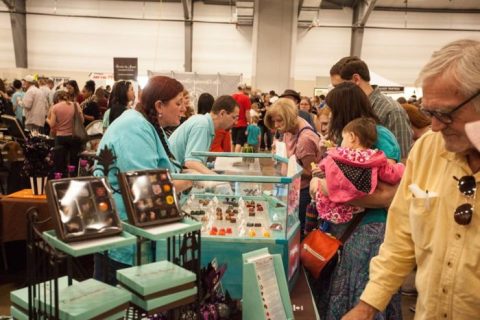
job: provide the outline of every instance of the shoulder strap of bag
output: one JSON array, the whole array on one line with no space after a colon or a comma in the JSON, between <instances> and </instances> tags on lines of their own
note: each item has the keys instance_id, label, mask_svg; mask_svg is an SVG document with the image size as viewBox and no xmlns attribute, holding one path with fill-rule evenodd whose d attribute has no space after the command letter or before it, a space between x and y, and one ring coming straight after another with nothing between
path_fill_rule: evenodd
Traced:
<instances>
[{"instance_id":1,"label":"shoulder strap of bag","mask_svg":"<svg viewBox=\"0 0 480 320\"><path fill-rule=\"evenodd\" d=\"M366 211L364 211L357 214L355 214L350 224L339 239L343 245L345 243L354 231L361 221L362 219L365 215Z\"/></svg>"},{"instance_id":2,"label":"shoulder strap of bag","mask_svg":"<svg viewBox=\"0 0 480 320\"><path fill-rule=\"evenodd\" d=\"M301 135L299 134L306 130L310 130L318 136L320 135L309 125L306 126L299 130L298 134L297 132L297 137L298 137Z\"/></svg>"}]
</instances>

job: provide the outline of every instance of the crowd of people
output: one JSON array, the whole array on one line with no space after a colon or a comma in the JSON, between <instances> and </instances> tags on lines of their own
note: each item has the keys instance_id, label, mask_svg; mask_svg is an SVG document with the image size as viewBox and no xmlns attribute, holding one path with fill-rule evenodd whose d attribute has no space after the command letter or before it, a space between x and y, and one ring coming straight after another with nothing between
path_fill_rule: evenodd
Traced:
<instances>
[{"instance_id":1,"label":"crowd of people","mask_svg":"<svg viewBox=\"0 0 480 320\"><path fill-rule=\"evenodd\" d=\"M343 246L341 258L333 269L312 285L321 319L402 319L399 289L406 275L417 266L417 316L426 319L465 319L478 317L480 296L479 218L475 206L478 202L475 196L480 166L480 154L466 138L464 123L480 119L480 45L479 41L461 40L449 44L434 54L419 75L424 98L395 101L370 84L370 72L366 62L357 57L348 56L338 60L330 70L332 88L326 96L306 97L289 88L279 95L273 91L262 93L243 85L234 93L215 98L208 92L199 96L196 115L188 92L178 80L162 76L153 76L141 92L136 106L133 84L128 81L116 81L111 91L96 89L94 81L87 81L81 92L74 80L68 81L62 89L52 92L52 83L47 79L36 81L28 75L23 81L14 80L10 91L0 82L2 112L14 115L27 129L45 132L45 120L56 139L56 148L69 151L72 164L82 147L72 139L72 114L76 110L82 114L85 125L103 118L105 130L99 147L108 146L117 156L115 166L121 170L165 168L175 172L194 172L214 174L207 166L207 158L196 155L196 151L240 152L246 143L260 152L269 152L278 141L285 142L287 156L295 155L298 163L303 169L300 186L299 218L303 237L306 207L314 200L319 211L319 225L330 234L338 237L347 229L354 215L363 212L363 218ZM111 271L134 264L134 248L115 249L108 258ZM103 257L96 257L95 276L101 280ZM178 191L190 188L191 181L173 181ZM425 190L426 196L411 195L411 184ZM116 202L122 219L126 217L123 201L117 197ZM57 171L69 161L59 157ZM111 172L110 183L118 188L115 175ZM113 272L109 281L115 282Z\"/></svg>"}]
</instances>

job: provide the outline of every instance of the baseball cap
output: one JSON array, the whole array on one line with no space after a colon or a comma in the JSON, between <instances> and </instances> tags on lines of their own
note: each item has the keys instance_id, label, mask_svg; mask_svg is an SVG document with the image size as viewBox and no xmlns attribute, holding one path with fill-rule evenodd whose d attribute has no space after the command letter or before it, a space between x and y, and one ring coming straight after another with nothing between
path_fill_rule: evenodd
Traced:
<instances>
[{"instance_id":1,"label":"baseball cap","mask_svg":"<svg viewBox=\"0 0 480 320\"><path fill-rule=\"evenodd\" d=\"M26 82L30 82L31 83L35 81L35 80L34 76L30 75L27 75L27 77L26 75L24 79Z\"/></svg>"}]
</instances>

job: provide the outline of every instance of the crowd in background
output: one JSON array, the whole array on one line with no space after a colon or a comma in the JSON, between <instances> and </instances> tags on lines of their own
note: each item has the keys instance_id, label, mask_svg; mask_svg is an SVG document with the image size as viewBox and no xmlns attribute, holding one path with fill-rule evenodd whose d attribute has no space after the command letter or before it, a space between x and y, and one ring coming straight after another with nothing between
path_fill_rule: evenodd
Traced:
<instances>
[{"instance_id":1,"label":"crowd in background","mask_svg":"<svg viewBox=\"0 0 480 320\"><path fill-rule=\"evenodd\" d=\"M308 234L306 210L315 201L322 228L337 237L343 233L356 213L365 212L362 221L344 244L341 259L329 275L313 285L322 319L339 319L357 304L369 278L369 262L378 254L385 235L387 212L405 168L405 162L414 143L432 128L432 120L448 116L423 109L421 98L414 96L395 100L381 92L379 88L370 84L370 74L367 64L357 57L344 57L331 67L330 74L332 88L327 95L309 97L287 87L280 95L274 91L265 92L240 84L236 92L218 97L206 92L198 97L196 106L192 105L190 93L177 80L160 76L152 77L143 90L138 90L140 99L136 102L134 83L130 81L116 81L111 88L96 87L94 81L86 81L81 91L75 79L64 82L55 88L52 79L28 77L7 84L0 80L0 113L14 116L26 129L51 135L55 140L55 171L65 173L67 164L77 165L79 154L86 146L72 138L72 118L75 111L80 113L86 127L98 120L102 122L103 136L100 146L107 145L117 151L117 165L122 170L164 167L176 172L195 172L216 174L207 167L206 158L195 155L195 151L240 152L247 146L258 152L272 152L278 142L284 142L287 156L295 155L298 163L303 169L300 185L299 216L302 237ZM392 292L392 297L384 304L378 319L402 319L399 293ZM119 252L110 262L114 269L131 265L132 252ZM328 177L339 172L355 178L339 187ZM350 168L354 162L361 162L363 170L357 171ZM185 182L176 181L179 191L189 187Z\"/></svg>"}]
</instances>

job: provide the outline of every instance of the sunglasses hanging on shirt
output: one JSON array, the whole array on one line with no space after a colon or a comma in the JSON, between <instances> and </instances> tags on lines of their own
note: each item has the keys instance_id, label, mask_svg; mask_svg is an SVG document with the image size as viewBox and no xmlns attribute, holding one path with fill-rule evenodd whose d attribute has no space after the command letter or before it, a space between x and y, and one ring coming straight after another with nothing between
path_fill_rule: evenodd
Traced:
<instances>
[{"instance_id":1,"label":"sunglasses hanging on shirt","mask_svg":"<svg viewBox=\"0 0 480 320\"><path fill-rule=\"evenodd\" d=\"M455 222L461 225L466 225L470 224L473 214L474 210L474 206L469 202L471 201L475 202L476 194L476 181L474 176L469 175L461 177L460 179L454 176L454 179L458 182L457 186L462 195L469 201L461 205L457 207L454 213L454 218Z\"/></svg>"}]
</instances>

